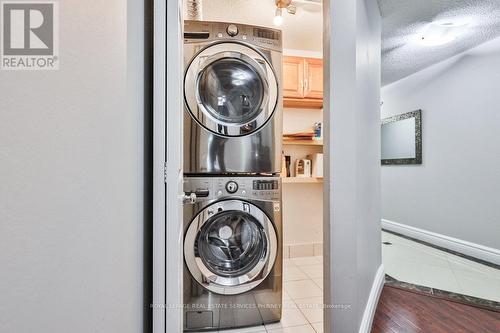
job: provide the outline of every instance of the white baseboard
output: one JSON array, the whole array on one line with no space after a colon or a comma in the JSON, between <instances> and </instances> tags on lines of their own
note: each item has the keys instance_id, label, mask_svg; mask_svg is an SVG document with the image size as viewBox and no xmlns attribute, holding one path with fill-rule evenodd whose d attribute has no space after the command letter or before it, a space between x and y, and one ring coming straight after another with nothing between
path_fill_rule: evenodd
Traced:
<instances>
[{"instance_id":1,"label":"white baseboard","mask_svg":"<svg viewBox=\"0 0 500 333\"><path fill-rule=\"evenodd\" d=\"M500 265L500 250L473 243L459 239L447 236L429 231L410 226L384 219L381 219L382 228L391 231L435 245L450 250L494 264Z\"/></svg>"},{"instance_id":2,"label":"white baseboard","mask_svg":"<svg viewBox=\"0 0 500 333\"><path fill-rule=\"evenodd\" d=\"M385 274L383 265L381 264L378 269L375 276L367 303L365 308L360 326L359 333L370 333L374 317L377 307L380 295L382 291L385 280Z\"/></svg>"}]
</instances>

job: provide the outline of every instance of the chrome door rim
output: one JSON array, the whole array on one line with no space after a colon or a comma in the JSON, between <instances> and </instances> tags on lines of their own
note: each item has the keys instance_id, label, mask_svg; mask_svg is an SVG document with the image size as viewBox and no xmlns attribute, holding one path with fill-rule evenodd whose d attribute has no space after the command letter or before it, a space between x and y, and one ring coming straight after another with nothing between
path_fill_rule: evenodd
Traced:
<instances>
[{"instance_id":1,"label":"chrome door rim","mask_svg":"<svg viewBox=\"0 0 500 333\"><path fill-rule=\"evenodd\" d=\"M202 49L193 58L187 67L184 80L184 95L185 103L189 112L193 119L206 129L218 135L230 137L249 135L257 131L264 126L273 115L278 101L278 82L273 67L265 57L257 50L246 44L234 42L219 42L221 43L212 44ZM241 60L253 68L259 75L261 80L265 86L263 99L256 117L242 124L224 122L214 117L205 107L201 102L198 90L198 85L200 73L209 65L223 58L229 58Z\"/></svg>"},{"instance_id":2,"label":"chrome door rim","mask_svg":"<svg viewBox=\"0 0 500 333\"><path fill-rule=\"evenodd\" d=\"M215 203L203 209L191 222L186 232L184 242L184 255L186 266L195 280L201 285L210 291L220 294L227 295L239 294L255 288L259 284L267 277L274 265L277 254L277 236L273 224L264 212L256 206L250 203L239 200L228 200ZM238 211L245 212L253 216L260 224L264 229L266 237L267 249L266 253L251 270L242 275L233 277L226 277L218 275L210 270L199 256L195 252L195 243L198 233L206 222L213 217L216 216L220 209L224 211Z\"/></svg>"}]
</instances>

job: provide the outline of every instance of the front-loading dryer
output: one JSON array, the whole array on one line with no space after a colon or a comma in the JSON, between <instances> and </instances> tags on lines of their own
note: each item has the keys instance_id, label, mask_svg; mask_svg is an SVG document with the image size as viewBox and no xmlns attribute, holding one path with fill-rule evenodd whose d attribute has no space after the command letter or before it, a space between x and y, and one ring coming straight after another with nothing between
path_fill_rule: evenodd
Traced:
<instances>
[{"instance_id":1,"label":"front-loading dryer","mask_svg":"<svg viewBox=\"0 0 500 333\"><path fill-rule=\"evenodd\" d=\"M281 320L282 288L282 263L281 184L280 177L185 177L184 182L184 190L188 199L184 204L184 296L184 331L199 331L262 325Z\"/></svg>"},{"instance_id":2,"label":"front-loading dryer","mask_svg":"<svg viewBox=\"0 0 500 333\"><path fill-rule=\"evenodd\" d=\"M278 174L281 170L282 108L281 82L282 78L282 48L281 31L273 29L246 25L219 22L185 21L184 34L184 166L184 174L220 174L251 173Z\"/></svg>"}]
</instances>

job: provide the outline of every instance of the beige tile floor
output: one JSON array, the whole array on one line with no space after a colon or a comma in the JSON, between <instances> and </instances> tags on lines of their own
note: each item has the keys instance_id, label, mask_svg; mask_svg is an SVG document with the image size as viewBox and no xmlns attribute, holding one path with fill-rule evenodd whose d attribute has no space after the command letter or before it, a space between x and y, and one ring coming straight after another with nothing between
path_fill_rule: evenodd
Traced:
<instances>
[{"instance_id":1,"label":"beige tile floor","mask_svg":"<svg viewBox=\"0 0 500 333\"><path fill-rule=\"evenodd\" d=\"M300 258L285 259L283 267L283 307L282 320L278 323L247 328L228 330L220 330L221 333L323 333L323 311L321 307L323 303L322 263L323 261L322 257L302 257Z\"/></svg>"},{"instance_id":2,"label":"beige tile floor","mask_svg":"<svg viewBox=\"0 0 500 333\"><path fill-rule=\"evenodd\" d=\"M382 245L382 255L385 272L398 280L424 286L500 302L500 270L472 261L463 258L383 231L381 240L391 242L393 245Z\"/></svg>"}]
</instances>

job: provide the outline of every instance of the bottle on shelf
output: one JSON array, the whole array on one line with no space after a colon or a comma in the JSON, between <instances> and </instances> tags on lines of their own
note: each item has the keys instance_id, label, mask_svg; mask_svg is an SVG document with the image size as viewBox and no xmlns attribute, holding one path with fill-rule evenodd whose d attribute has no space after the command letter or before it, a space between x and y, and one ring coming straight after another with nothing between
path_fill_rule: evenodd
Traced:
<instances>
[{"instance_id":1,"label":"bottle on shelf","mask_svg":"<svg viewBox=\"0 0 500 333\"><path fill-rule=\"evenodd\" d=\"M316 122L314 125L313 129L314 131L314 135L313 140L321 140L322 138L322 123L320 122Z\"/></svg>"}]
</instances>

